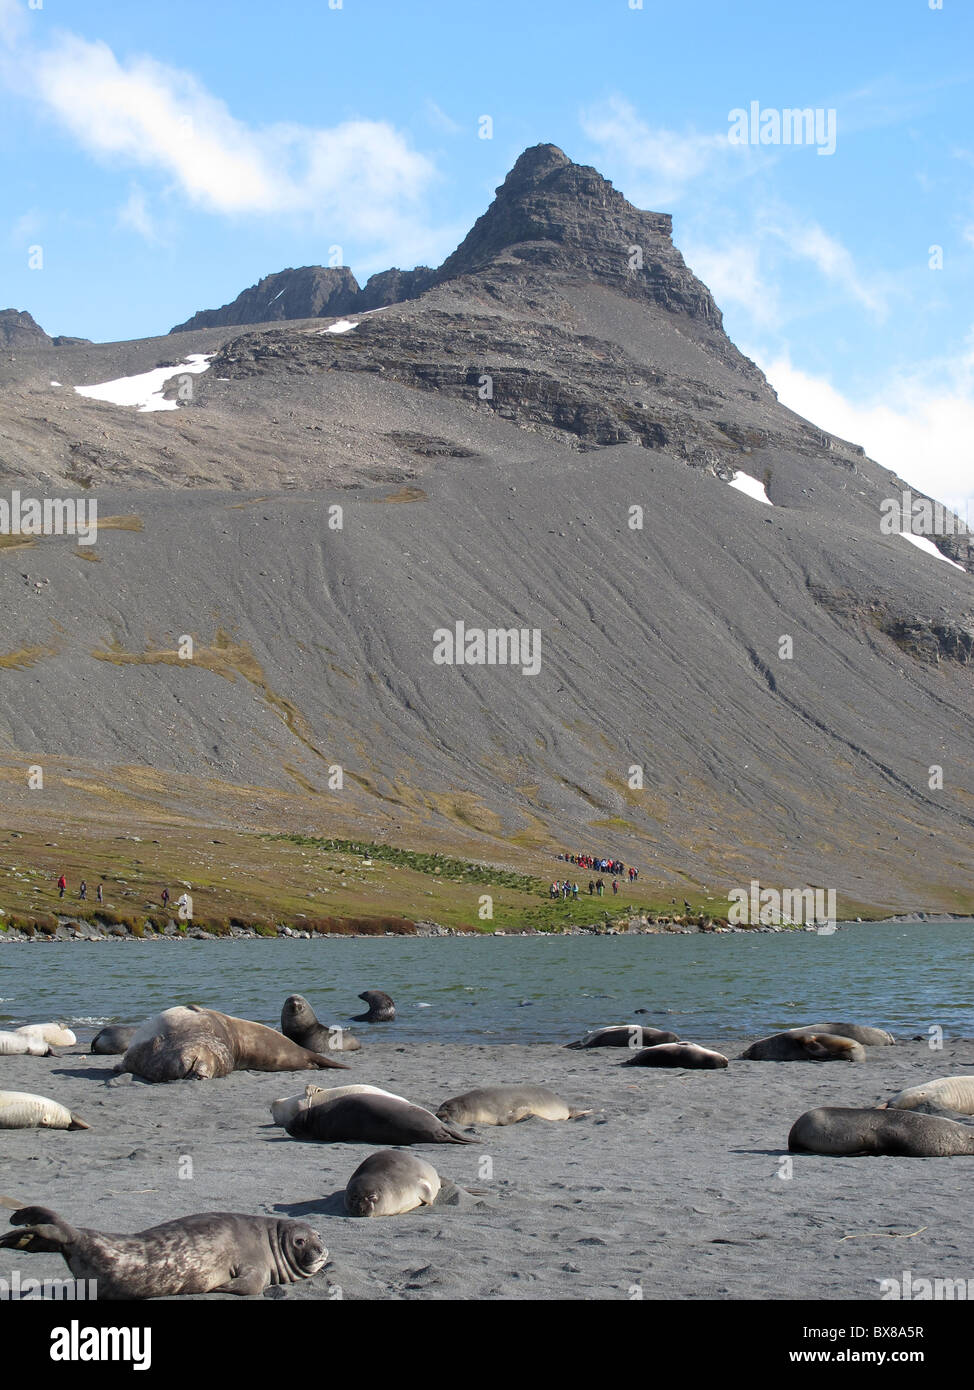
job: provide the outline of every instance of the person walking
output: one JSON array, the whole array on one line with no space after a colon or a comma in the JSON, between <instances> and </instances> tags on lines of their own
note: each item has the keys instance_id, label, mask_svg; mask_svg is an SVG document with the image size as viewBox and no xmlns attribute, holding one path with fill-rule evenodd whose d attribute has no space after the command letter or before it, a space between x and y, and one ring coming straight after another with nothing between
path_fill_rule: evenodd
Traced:
<instances>
[{"instance_id":1,"label":"person walking","mask_svg":"<svg viewBox=\"0 0 974 1390\"><path fill-rule=\"evenodd\" d=\"M82 879L79 890L79 898L82 900L86 900L87 896L87 884L85 880Z\"/></svg>"},{"instance_id":2,"label":"person walking","mask_svg":"<svg viewBox=\"0 0 974 1390\"><path fill-rule=\"evenodd\" d=\"M573 882L572 887L572 895L574 900L579 900L579 886L577 882Z\"/></svg>"},{"instance_id":3,"label":"person walking","mask_svg":"<svg viewBox=\"0 0 974 1390\"><path fill-rule=\"evenodd\" d=\"M102 882L99 882L96 889L96 897L99 904L103 904L103 886Z\"/></svg>"},{"instance_id":4,"label":"person walking","mask_svg":"<svg viewBox=\"0 0 974 1390\"><path fill-rule=\"evenodd\" d=\"M614 895L617 895L619 890L619 885L618 880L614 878L612 882L612 891Z\"/></svg>"},{"instance_id":5,"label":"person walking","mask_svg":"<svg viewBox=\"0 0 974 1390\"><path fill-rule=\"evenodd\" d=\"M67 886L66 876L62 873L58 879L57 884L59 891L59 897L63 899Z\"/></svg>"},{"instance_id":6,"label":"person walking","mask_svg":"<svg viewBox=\"0 0 974 1390\"><path fill-rule=\"evenodd\" d=\"M162 891L161 900L164 911L168 906L170 896L168 888L164 887Z\"/></svg>"}]
</instances>

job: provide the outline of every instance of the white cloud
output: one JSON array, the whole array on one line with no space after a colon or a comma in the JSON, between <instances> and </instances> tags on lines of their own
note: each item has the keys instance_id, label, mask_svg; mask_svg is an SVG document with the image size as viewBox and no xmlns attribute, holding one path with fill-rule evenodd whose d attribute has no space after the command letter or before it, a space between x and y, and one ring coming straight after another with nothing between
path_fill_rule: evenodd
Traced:
<instances>
[{"instance_id":1,"label":"white cloud","mask_svg":"<svg viewBox=\"0 0 974 1390\"><path fill-rule=\"evenodd\" d=\"M711 291L716 302L722 308L731 305L743 307L756 327L766 329L779 327L782 321L778 290L765 277L759 240L752 237L738 239L719 248L685 241L681 249L688 265Z\"/></svg>"},{"instance_id":2,"label":"white cloud","mask_svg":"<svg viewBox=\"0 0 974 1390\"><path fill-rule=\"evenodd\" d=\"M151 244L157 244L161 239L149 211L145 191L137 186L133 186L128 198L118 211L118 221L120 225L131 228Z\"/></svg>"},{"instance_id":3,"label":"white cloud","mask_svg":"<svg viewBox=\"0 0 974 1390\"><path fill-rule=\"evenodd\" d=\"M622 163L627 172L627 195L644 206L676 202L687 184L705 172L719 154L730 149L726 131L719 134L681 134L659 127L650 127L637 113L632 104L619 96L614 96L581 112L580 121L584 133L612 159Z\"/></svg>"},{"instance_id":4,"label":"white cloud","mask_svg":"<svg viewBox=\"0 0 974 1390\"><path fill-rule=\"evenodd\" d=\"M879 317L885 316L886 308L883 296L858 270L851 254L846 247L816 224L775 230L786 241L794 255L811 261L827 279L844 289L850 296Z\"/></svg>"},{"instance_id":5,"label":"white cloud","mask_svg":"<svg viewBox=\"0 0 974 1390\"><path fill-rule=\"evenodd\" d=\"M143 56L120 62L108 45L61 31L39 48L19 23L25 13L10 0L0 0L0 35L13 49L1 70L8 86L37 102L67 130L84 150L117 168L121 165L160 175L173 191L204 211L229 216L302 214L344 236L386 240L393 225L412 243L431 240L424 218L425 197L437 173L430 159L412 148L404 135L388 122L353 118L327 128L279 123L255 128L238 118L192 74ZM129 225L147 225L146 205L131 197L120 214Z\"/></svg>"},{"instance_id":6,"label":"white cloud","mask_svg":"<svg viewBox=\"0 0 974 1390\"><path fill-rule=\"evenodd\" d=\"M778 392L781 402L819 426L851 442L861 444L869 456L917 488L974 519L974 351L969 351L959 364L944 362L928 363L911 374L897 376L866 401L853 401L826 379L795 368L787 356L765 359L760 352L746 349Z\"/></svg>"}]
</instances>

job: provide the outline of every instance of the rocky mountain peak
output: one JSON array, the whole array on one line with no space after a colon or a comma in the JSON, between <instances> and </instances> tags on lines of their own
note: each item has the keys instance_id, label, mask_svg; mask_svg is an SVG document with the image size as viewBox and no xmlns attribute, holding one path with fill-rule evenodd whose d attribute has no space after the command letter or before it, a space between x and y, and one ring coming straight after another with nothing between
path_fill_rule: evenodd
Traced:
<instances>
[{"instance_id":1,"label":"rocky mountain peak","mask_svg":"<svg viewBox=\"0 0 974 1390\"><path fill-rule=\"evenodd\" d=\"M9 308L0 311L0 347L26 348L52 345L52 340L36 322L30 313Z\"/></svg>"}]
</instances>

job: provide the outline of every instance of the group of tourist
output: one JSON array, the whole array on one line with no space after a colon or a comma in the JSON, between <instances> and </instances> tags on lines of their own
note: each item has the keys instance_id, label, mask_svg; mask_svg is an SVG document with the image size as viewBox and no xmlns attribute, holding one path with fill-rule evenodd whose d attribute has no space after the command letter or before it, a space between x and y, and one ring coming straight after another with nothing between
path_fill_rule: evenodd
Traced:
<instances>
[{"instance_id":1,"label":"group of tourist","mask_svg":"<svg viewBox=\"0 0 974 1390\"><path fill-rule=\"evenodd\" d=\"M611 883L612 894L616 895L619 891L619 878L627 876L630 886L638 879L638 870L632 866L627 867L622 860L586 854L577 854L559 853L557 858L584 868L612 876ZM552 881L549 886L549 898L554 899L579 898L580 888L577 882L566 879L562 882ZM601 877L589 879L588 886L588 894L603 897L606 887L605 880Z\"/></svg>"}]
</instances>

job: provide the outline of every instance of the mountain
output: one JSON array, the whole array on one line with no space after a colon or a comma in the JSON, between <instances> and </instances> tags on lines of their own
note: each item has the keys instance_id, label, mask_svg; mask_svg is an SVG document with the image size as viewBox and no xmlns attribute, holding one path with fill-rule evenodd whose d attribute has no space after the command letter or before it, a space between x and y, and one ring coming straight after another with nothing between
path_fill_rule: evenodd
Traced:
<instances>
[{"instance_id":1,"label":"mountain","mask_svg":"<svg viewBox=\"0 0 974 1390\"><path fill-rule=\"evenodd\" d=\"M0 659L0 722L10 817L173 833L292 828L442 848L550 877L558 849L603 849L643 866L645 883L661 894L724 893L755 878L782 887L835 886L847 910L969 909L973 903L974 568L967 534L935 535L927 552L882 529L883 506L906 488L900 478L780 404L761 372L726 337L718 307L675 248L668 216L636 209L600 175L545 144L524 152L462 244L437 270L385 271L360 290L349 273L312 268L273 275L225 309L169 337L62 349L43 346L0 363L3 484L96 497L106 524L90 548L55 538L0 549L7 635ZM436 662L434 633L457 625L540 634L540 670ZM173 409L149 414L76 395L70 388L167 367ZM23 787L26 766L46 764L44 800ZM208 370L179 379L190 353L208 354ZM181 636L194 636L193 659L177 656Z\"/></svg>"},{"instance_id":2,"label":"mountain","mask_svg":"<svg viewBox=\"0 0 974 1390\"><path fill-rule=\"evenodd\" d=\"M0 310L0 346L13 348L47 346L51 345L52 340L36 322L28 312L9 309Z\"/></svg>"}]
</instances>

